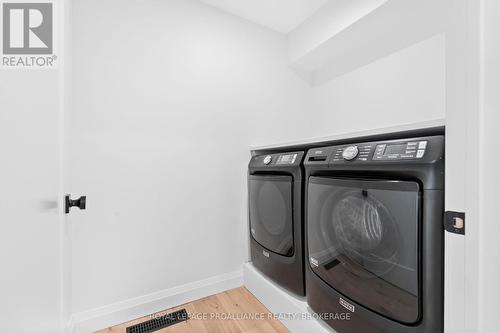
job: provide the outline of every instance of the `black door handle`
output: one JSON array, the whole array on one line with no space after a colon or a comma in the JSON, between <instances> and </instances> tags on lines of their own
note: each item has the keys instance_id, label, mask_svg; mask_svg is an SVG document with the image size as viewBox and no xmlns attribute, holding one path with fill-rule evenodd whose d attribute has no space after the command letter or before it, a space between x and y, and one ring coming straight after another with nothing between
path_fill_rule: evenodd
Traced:
<instances>
[{"instance_id":1,"label":"black door handle","mask_svg":"<svg viewBox=\"0 0 500 333\"><path fill-rule=\"evenodd\" d=\"M79 198L74 200L70 198L70 195L66 195L65 198L65 212L67 215L70 211L70 208L73 207L77 207L81 210L85 210L86 208L86 196L82 196Z\"/></svg>"}]
</instances>

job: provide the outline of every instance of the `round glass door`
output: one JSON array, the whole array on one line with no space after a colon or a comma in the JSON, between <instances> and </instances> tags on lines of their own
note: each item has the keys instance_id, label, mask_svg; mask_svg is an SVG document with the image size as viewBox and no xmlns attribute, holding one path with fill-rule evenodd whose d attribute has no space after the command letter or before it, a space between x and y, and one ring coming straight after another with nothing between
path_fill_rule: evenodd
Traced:
<instances>
[{"instance_id":1,"label":"round glass door","mask_svg":"<svg viewBox=\"0 0 500 333\"><path fill-rule=\"evenodd\" d=\"M334 289L362 305L372 310L395 320L406 323L415 323L419 317L419 303L418 230L420 195L418 184L414 182L375 180L343 179L320 177L311 177L309 181L308 194L308 218L307 222L309 259L313 271Z\"/></svg>"},{"instance_id":2,"label":"round glass door","mask_svg":"<svg viewBox=\"0 0 500 333\"><path fill-rule=\"evenodd\" d=\"M293 240L292 195L292 176L260 175L251 175L249 178L249 185L250 229L252 237L260 244L267 249L279 254L289 256L293 255Z\"/></svg>"}]
</instances>

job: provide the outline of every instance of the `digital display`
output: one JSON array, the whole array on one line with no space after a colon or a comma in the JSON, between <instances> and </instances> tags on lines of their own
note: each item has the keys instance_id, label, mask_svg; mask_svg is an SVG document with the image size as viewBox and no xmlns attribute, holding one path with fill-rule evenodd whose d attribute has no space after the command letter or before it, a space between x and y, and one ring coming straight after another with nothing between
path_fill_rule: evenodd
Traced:
<instances>
[{"instance_id":1,"label":"digital display","mask_svg":"<svg viewBox=\"0 0 500 333\"><path fill-rule=\"evenodd\" d=\"M406 152L407 144L405 143L406 144L388 145L386 148L384 152L384 155L400 154L404 154Z\"/></svg>"},{"instance_id":2,"label":"digital display","mask_svg":"<svg viewBox=\"0 0 500 333\"><path fill-rule=\"evenodd\" d=\"M409 142L401 142L389 144L390 143L381 143L377 144L375 151L372 159L381 161L392 160L412 159L416 159L423 158L428 142L426 141L411 141Z\"/></svg>"},{"instance_id":3,"label":"digital display","mask_svg":"<svg viewBox=\"0 0 500 333\"><path fill-rule=\"evenodd\" d=\"M289 154L287 155L283 155L279 156L277 163L278 164L292 164L295 162L297 155L298 154Z\"/></svg>"}]
</instances>

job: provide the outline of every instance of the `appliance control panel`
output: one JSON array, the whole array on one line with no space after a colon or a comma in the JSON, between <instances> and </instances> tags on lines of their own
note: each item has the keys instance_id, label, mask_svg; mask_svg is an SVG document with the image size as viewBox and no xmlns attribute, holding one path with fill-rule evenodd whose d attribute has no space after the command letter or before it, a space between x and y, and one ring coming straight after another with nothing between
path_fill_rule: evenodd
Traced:
<instances>
[{"instance_id":1,"label":"appliance control panel","mask_svg":"<svg viewBox=\"0 0 500 333\"><path fill-rule=\"evenodd\" d=\"M249 164L254 167L275 167L298 166L302 161L304 153L302 152L289 152L285 153L266 154L253 156Z\"/></svg>"},{"instance_id":2,"label":"appliance control panel","mask_svg":"<svg viewBox=\"0 0 500 333\"><path fill-rule=\"evenodd\" d=\"M366 142L351 143L314 148L309 150L305 159L305 165L323 165L340 166L354 164L358 165L363 164L373 164L398 162L405 163L409 162L422 163L427 163L443 157L444 151L444 137L440 135L435 136L431 136L386 140Z\"/></svg>"},{"instance_id":3,"label":"appliance control panel","mask_svg":"<svg viewBox=\"0 0 500 333\"><path fill-rule=\"evenodd\" d=\"M419 159L423 158L427 149L428 141L426 140L395 140L397 141L374 142L334 147L333 156L330 162L334 163L354 161L359 161L363 162L370 161L383 161L396 160Z\"/></svg>"}]
</instances>

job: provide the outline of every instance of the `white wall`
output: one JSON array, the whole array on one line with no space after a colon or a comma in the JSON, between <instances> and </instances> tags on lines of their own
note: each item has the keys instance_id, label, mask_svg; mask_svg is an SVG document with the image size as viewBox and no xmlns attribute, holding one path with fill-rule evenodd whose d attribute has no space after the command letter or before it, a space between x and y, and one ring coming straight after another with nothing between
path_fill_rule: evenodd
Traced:
<instances>
[{"instance_id":1,"label":"white wall","mask_svg":"<svg viewBox=\"0 0 500 333\"><path fill-rule=\"evenodd\" d=\"M70 193L88 195L88 209L83 212L75 211L70 217L72 232L72 312L76 313L216 275L241 269L245 257L246 211L246 167L249 157L247 148L255 141L284 141L309 134L308 115L309 87L286 67L286 37L193 1L179 0L155 1L151 0L103 1L74 1L72 11L72 108L69 115L68 176Z\"/></svg>"},{"instance_id":2,"label":"white wall","mask_svg":"<svg viewBox=\"0 0 500 333\"><path fill-rule=\"evenodd\" d=\"M500 233L500 220L498 212L498 190L500 186L500 179L498 175L500 160L497 150L497 146L500 141L499 127L500 121L500 98L497 90L500 85L500 46L498 35L500 24L498 18L500 14L500 2L493 0L481 0L482 10L482 73L481 82L483 90L480 120L480 194L479 201L480 205L479 234L479 317L480 332L500 332L498 316L500 312L500 261L498 257L500 250L500 245L498 237Z\"/></svg>"},{"instance_id":3,"label":"white wall","mask_svg":"<svg viewBox=\"0 0 500 333\"><path fill-rule=\"evenodd\" d=\"M443 35L438 35L339 77L313 89L312 97L313 105L312 109L319 113L313 125L315 136L324 136L373 129L444 118L445 114L445 44Z\"/></svg>"}]
</instances>

